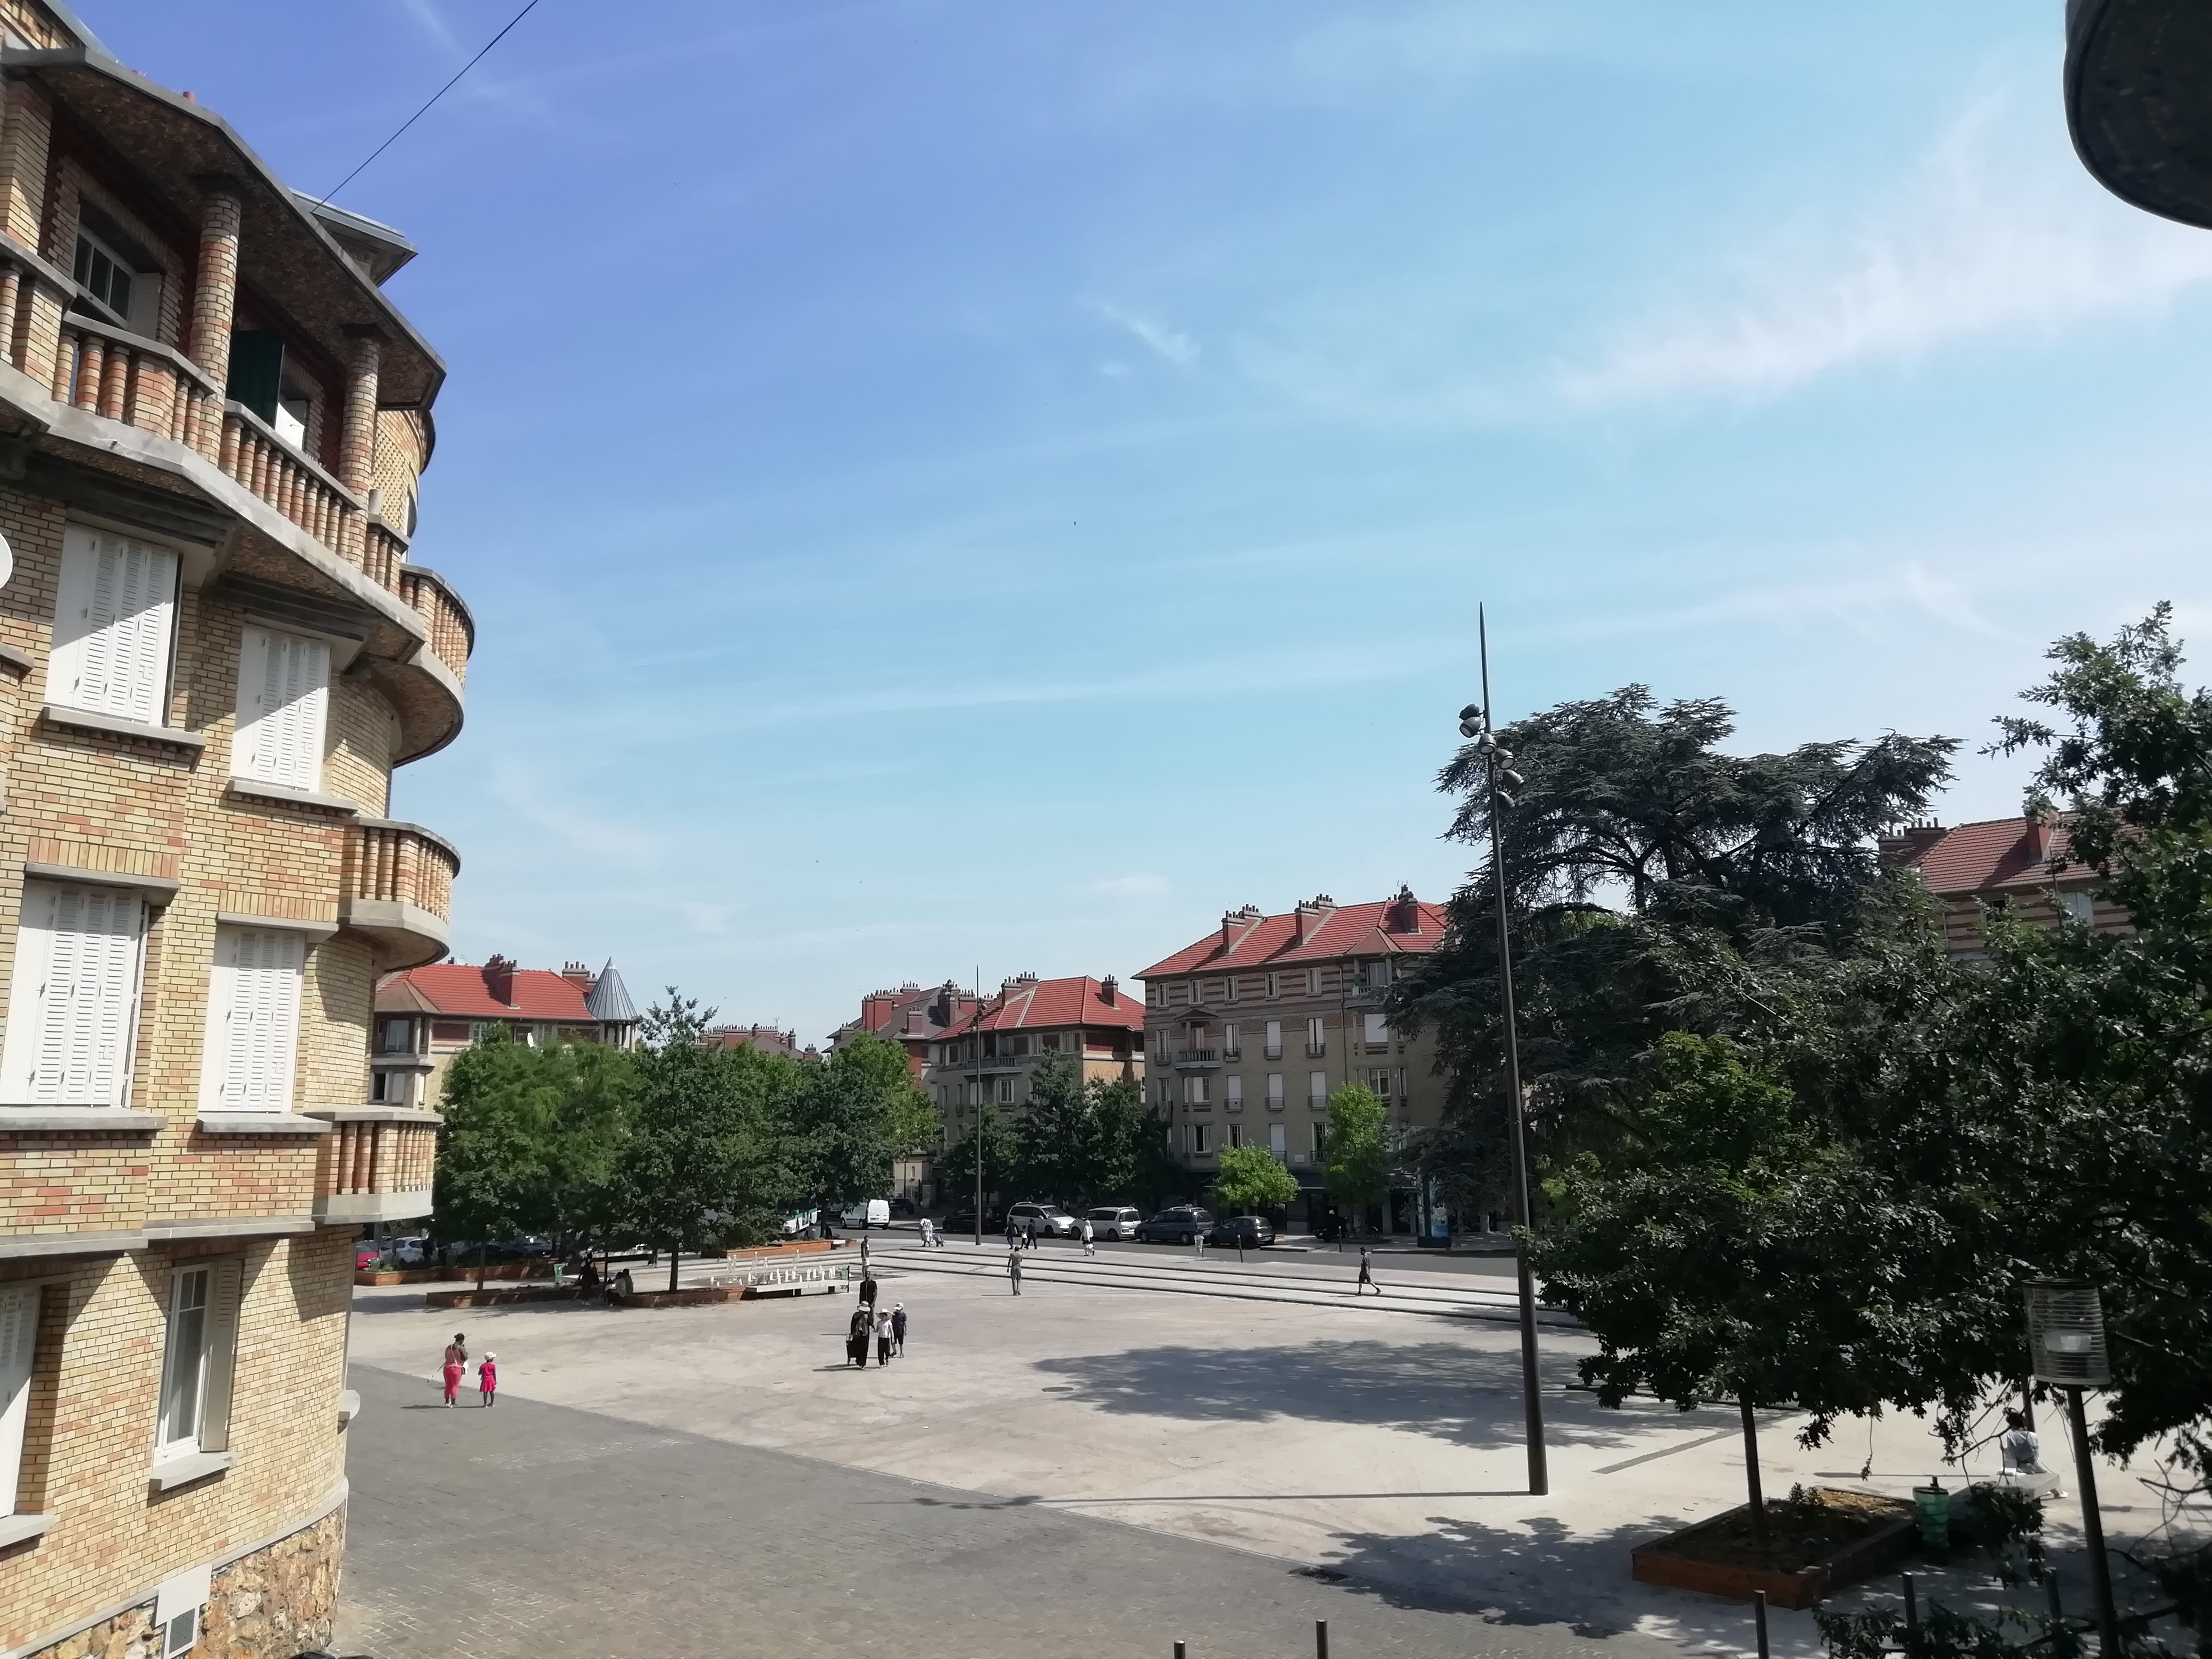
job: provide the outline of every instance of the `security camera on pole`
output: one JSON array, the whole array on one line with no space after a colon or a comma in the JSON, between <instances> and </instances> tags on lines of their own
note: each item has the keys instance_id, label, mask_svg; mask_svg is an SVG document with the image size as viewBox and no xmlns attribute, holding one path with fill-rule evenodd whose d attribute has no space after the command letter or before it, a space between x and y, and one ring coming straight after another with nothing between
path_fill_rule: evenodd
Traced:
<instances>
[{"instance_id":1,"label":"security camera on pole","mask_svg":"<svg viewBox=\"0 0 2212 1659\"><path fill-rule=\"evenodd\" d=\"M1529 1492L1543 1496L1549 1489L1540 1394L1535 1299L1528 1250L1533 1217L1527 1147L1525 1102L1518 1067L1516 1024L1501 827L1502 816L1516 804L1511 790L1521 788L1526 779L1510 769L1514 756L1499 746L1492 727L1487 662L1486 618L1478 607L1482 702L1462 708L1458 730L1486 759L1493 885L1496 904L1500 991L1504 1033L1505 1078L1509 1103L1516 1222L1516 1263Z\"/></svg>"}]
</instances>

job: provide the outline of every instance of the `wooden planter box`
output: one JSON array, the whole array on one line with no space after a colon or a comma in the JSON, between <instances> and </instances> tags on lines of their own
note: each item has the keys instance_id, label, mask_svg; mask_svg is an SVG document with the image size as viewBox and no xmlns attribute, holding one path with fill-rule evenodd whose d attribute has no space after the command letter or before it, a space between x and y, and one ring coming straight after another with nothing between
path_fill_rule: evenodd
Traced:
<instances>
[{"instance_id":1,"label":"wooden planter box","mask_svg":"<svg viewBox=\"0 0 2212 1659\"><path fill-rule=\"evenodd\" d=\"M411 1268L356 1270L353 1279L356 1285L381 1285L475 1280L478 1272L473 1265L464 1267L428 1267ZM553 1270L550 1262L534 1261L487 1264L482 1273L486 1282L550 1278Z\"/></svg>"},{"instance_id":2,"label":"wooden planter box","mask_svg":"<svg viewBox=\"0 0 2212 1659\"><path fill-rule=\"evenodd\" d=\"M1814 1607L1836 1590L1876 1573L1903 1556L1917 1540L1917 1522L1911 1504L1899 1500L1894 1517L1831 1553L1792 1571L1705 1559L1698 1544L1749 1514L1748 1504L1636 1549L1632 1554L1632 1577L1638 1582L1748 1601L1764 1589L1771 1606L1795 1610Z\"/></svg>"},{"instance_id":3,"label":"wooden planter box","mask_svg":"<svg viewBox=\"0 0 2212 1659\"><path fill-rule=\"evenodd\" d=\"M823 1253L843 1247L842 1240L814 1240L792 1242L751 1247L729 1249L719 1253L721 1259L732 1261L764 1259Z\"/></svg>"}]
</instances>

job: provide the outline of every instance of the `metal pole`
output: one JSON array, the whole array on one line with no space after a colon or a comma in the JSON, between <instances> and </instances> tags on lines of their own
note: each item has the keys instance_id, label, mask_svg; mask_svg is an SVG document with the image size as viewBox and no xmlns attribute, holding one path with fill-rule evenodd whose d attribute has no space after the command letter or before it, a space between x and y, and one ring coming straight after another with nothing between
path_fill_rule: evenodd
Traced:
<instances>
[{"instance_id":1,"label":"metal pole","mask_svg":"<svg viewBox=\"0 0 2212 1659\"><path fill-rule=\"evenodd\" d=\"M976 1116L976 1193L974 1221L975 1233L974 1244L980 1249L982 1234L981 1222L984 1200L984 1139L980 1035L972 1029L969 1041L975 1044L975 1079ZM976 968L975 988L976 1018L979 1023L981 1008L980 968Z\"/></svg>"},{"instance_id":2,"label":"metal pole","mask_svg":"<svg viewBox=\"0 0 2212 1659\"><path fill-rule=\"evenodd\" d=\"M1763 1589L1755 1591L1755 1627L1758 1659L1770 1659L1770 1645L1768 1616L1768 1600L1766 1592Z\"/></svg>"},{"instance_id":3,"label":"metal pole","mask_svg":"<svg viewBox=\"0 0 2212 1659\"><path fill-rule=\"evenodd\" d=\"M1533 1219L1527 1145L1525 1103L1519 1071L1516 1024L1498 795L1498 767L1493 745L1487 767L1493 880L1499 955L1499 975L1518 1236L1516 1251L1528 1484L1532 1496L1548 1493L1548 1475L1540 1392L1535 1299L1528 1254L1528 1238ZM1495 733L1487 662L1486 617L1480 606L1478 614L1483 715L1486 728Z\"/></svg>"},{"instance_id":4,"label":"metal pole","mask_svg":"<svg viewBox=\"0 0 2212 1659\"><path fill-rule=\"evenodd\" d=\"M2087 1553L2100 1633L2100 1649L2104 1659L2121 1659L2122 1648L2100 1510L2081 1388L2065 1388L2075 1456L2084 1541Z\"/></svg>"},{"instance_id":5,"label":"metal pole","mask_svg":"<svg viewBox=\"0 0 2212 1659\"><path fill-rule=\"evenodd\" d=\"M1327 1620L1316 1620L1315 1631L1316 1659L1328 1659L1328 1628Z\"/></svg>"}]
</instances>

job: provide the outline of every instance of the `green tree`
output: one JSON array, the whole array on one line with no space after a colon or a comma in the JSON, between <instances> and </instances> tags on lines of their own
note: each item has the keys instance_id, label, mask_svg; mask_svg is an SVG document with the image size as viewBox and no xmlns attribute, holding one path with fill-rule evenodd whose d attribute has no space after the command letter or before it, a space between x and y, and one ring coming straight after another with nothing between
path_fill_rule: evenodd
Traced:
<instances>
[{"instance_id":1,"label":"green tree","mask_svg":"<svg viewBox=\"0 0 2212 1659\"><path fill-rule=\"evenodd\" d=\"M1296 1179L1267 1150L1248 1146L1224 1149L1220 1155L1214 1190L1220 1203L1231 1214L1284 1208L1296 1200L1300 1192Z\"/></svg>"},{"instance_id":2,"label":"green tree","mask_svg":"<svg viewBox=\"0 0 2212 1659\"><path fill-rule=\"evenodd\" d=\"M800 1084L788 1103L787 1127L796 1146L796 1161L808 1171L808 1194L825 1207L835 1208L890 1192L893 1159L908 1147L919 1126L915 1109L916 1096L905 1050L900 1045L864 1034L801 1071Z\"/></svg>"},{"instance_id":3,"label":"green tree","mask_svg":"<svg viewBox=\"0 0 2212 1659\"><path fill-rule=\"evenodd\" d=\"M1391 1172L1391 1152L1387 1111L1377 1097L1364 1085L1346 1085L1339 1088L1329 1097L1325 1173L1327 1188L1333 1202L1357 1215L1381 1204L1388 1198Z\"/></svg>"},{"instance_id":4,"label":"green tree","mask_svg":"<svg viewBox=\"0 0 2212 1659\"><path fill-rule=\"evenodd\" d=\"M976 1191L977 1125L974 1117L948 1119L948 1135L935 1160L939 1191L948 1206L961 1207L974 1202ZM1014 1130L995 1108L987 1104L975 1109L981 1112L981 1137L983 1156L983 1186L987 1199L1003 1196L1012 1189L1019 1149Z\"/></svg>"},{"instance_id":5,"label":"green tree","mask_svg":"<svg viewBox=\"0 0 2212 1659\"><path fill-rule=\"evenodd\" d=\"M641 1024L643 1047L636 1055L637 1086L630 1129L616 1161L623 1216L650 1242L671 1252L669 1291L678 1288L678 1251L697 1244L729 1210L750 1171L758 1170L763 1147L757 1105L740 1085L746 1051L704 1047L702 1039L714 1014L670 987L667 1003L649 1007Z\"/></svg>"},{"instance_id":6,"label":"green tree","mask_svg":"<svg viewBox=\"0 0 2212 1659\"><path fill-rule=\"evenodd\" d=\"M1092 1185L1090 1165L1097 1149L1091 1124L1092 1103L1076 1062L1068 1056L1050 1053L1034 1063L1028 1078L1028 1098L1013 1125L1017 1146L1016 1186L1028 1197L1049 1197L1067 1205L1083 1202Z\"/></svg>"},{"instance_id":7,"label":"green tree","mask_svg":"<svg viewBox=\"0 0 2212 1659\"><path fill-rule=\"evenodd\" d=\"M1145 1110L1140 1085L1132 1078L1092 1080L1085 1086L1089 1110L1085 1127L1084 1176L1074 1196L1085 1206L1128 1201L1141 1190L1139 1176L1147 1159L1147 1143L1162 1144L1161 1127Z\"/></svg>"}]
</instances>

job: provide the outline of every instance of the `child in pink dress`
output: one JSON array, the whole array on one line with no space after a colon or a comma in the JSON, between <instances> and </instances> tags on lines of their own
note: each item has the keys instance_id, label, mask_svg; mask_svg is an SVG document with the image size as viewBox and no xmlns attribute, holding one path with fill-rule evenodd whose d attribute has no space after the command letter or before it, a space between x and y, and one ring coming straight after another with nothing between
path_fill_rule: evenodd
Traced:
<instances>
[{"instance_id":1,"label":"child in pink dress","mask_svg":"<svg viewBox=\"0 0 2212 1659\"><path fill-rule=\"evenodd\" d=\"M495 1406L497 1388L496 1355L488 1352L477 1368L482 1406L488 1408Z\"/></svg>"}]
</instances>

